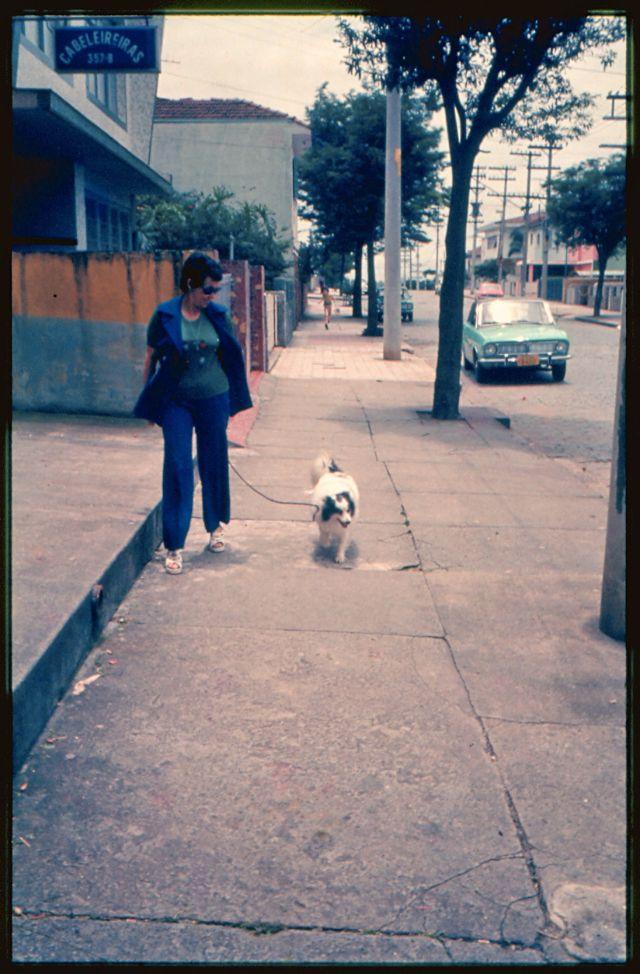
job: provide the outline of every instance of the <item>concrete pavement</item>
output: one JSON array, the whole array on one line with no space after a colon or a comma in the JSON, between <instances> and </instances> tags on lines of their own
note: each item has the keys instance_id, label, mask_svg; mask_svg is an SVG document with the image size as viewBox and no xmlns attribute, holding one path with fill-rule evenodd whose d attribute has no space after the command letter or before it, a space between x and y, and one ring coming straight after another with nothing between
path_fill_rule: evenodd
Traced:
<instances>
[{"instance_id":1,"label":"concrete pavement","mask_svg":"<svg viewBox=\"0 0 640 974\"><path fill-rule=\"evenodd\" d=\"M319 547L308 508L270 503L232 475L232 513L228 547L221 555L206 553L204 526L194 518L181 577L166 576L159 552L153 556L114 613L14 779L14 960L44 962L370 962L547 964L625 959L625 650L597 630L607 499L554 461L536 454L484 406L463 403L463 420L440 424L429 417L433 378L426 367L418 374L409 351L398 364L381 360L381 340L364 339L346 311L328 333L317 316L303 322L258 391L259 415L231 460L248 481L275 500L305 500L310 460L325 446L357 477L362 495L362 514L342 568ZM16 656L38 652L43 581L57 576L61 606L73 585L86 593L110 564L118 575L118 548L157 510L161 449L158 432L124 421L19 416L14 426L14 636Z\"/></svg>"}]
</instances>

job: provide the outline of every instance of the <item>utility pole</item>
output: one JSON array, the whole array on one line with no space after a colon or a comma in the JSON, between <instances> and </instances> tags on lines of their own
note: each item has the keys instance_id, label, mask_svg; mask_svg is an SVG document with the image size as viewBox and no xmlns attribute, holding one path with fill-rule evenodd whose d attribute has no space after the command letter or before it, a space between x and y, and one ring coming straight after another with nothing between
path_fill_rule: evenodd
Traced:
<instances>
[{"instance_id":1,"label":"utility pole","mask_svg":"<svg viewBox=\"0 0 640 974\"><path fill-rule=\"evenodd\" d=\"M514 167L506 166L499 167L497 166L488 166L489 169L504 171L504 177L488 177L490 180L503 178L504 182L502 197L502 206L500 224L498 248L498 283L502 283L503 275L503 254L506 205L508 194L508 182L516 177L509 175Z\"/></svg>"},{"instance_id":2,"label":"utility pole","mask_svg":"<svg viewBox=\"0 0 640 974\"><path fill-rule=\"evenodd\" d=\"M630 101L630 96L626 94L616 93L611 92L606 96L611 102L610 115L602 116L603 120L627 121L627 123L631 120L627 109L624 115L619 115L615 114L615 107L618 100L624 101L628 104ZM601 142L600 147L623 150L627 147L623 144L602 144Z\"/></svg>"},{"instance_id":3,"label":"utility pole","mask_svg":"<svg viewBox=\"0 0 640 974\"><path fill-rule=\"evenodd\" d=\"M541 297L546 300L548 296L548 273L550 232L549 215L549 205L551 190L550 182L552 170L561 168L557 166L552 166L552 155L554 150L563 148L554 139L550 139L546 145L529 147L532 149L547 149L547 163L546 167L531 166L532 169L546 169L547 175L546 185L545 212L543 232L542 270L541 279Z\"/></svg>"},{"instance_id":4,"label":"utility pole","mask_svg":"<svg viewBox=\"0 0 640 974\"><path fill-rule=\"evenodd\" d=\"M476 258L477 230L480 217L480 204L479 200L480 186L480 174L485 172L485 167L475 166L474 169L475 177L474 198L471 204L472 219L473 225L473 239L471 257L471 264L470 287L472 295L475 289L475 274Z\"/></svg>"},{"instance_id":5,"label":"utility pole","mask_svg":"<svg viewBox=\"0 0 640 974\"><path fill-rule=\"evenodd\" d=\"M384 360L401 360L401 298L400 275L401 207L401 93L399 88L387 89L386 98L386 145L385 168L385 277L384 300L383 355Z\"/></svg>"},{"instance_id":6,"label":"utility pole","mask_svg":"<svg viewBox=\"0 0 640 974\"><path fill-rule=\"evenodd\" d=\"M521 296L525 296L528 273L528 249L529 227L529 214L531 206L531 182L532 160L535 157L539 157L540 154L530 149L526 152L513 151L512 154L522 156L527 156L527 176L524 213L525 226L524 231L522 264L521 273Z\"/></svg>"}]
</instances>

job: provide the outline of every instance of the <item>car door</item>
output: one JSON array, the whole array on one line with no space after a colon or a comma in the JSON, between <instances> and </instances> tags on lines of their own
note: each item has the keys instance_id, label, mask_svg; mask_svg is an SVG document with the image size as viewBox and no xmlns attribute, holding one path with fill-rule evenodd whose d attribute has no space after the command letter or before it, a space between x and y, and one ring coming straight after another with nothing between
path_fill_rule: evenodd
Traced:
<instances>
[{"instance_id":1,"label":"car door","mask_svg":"<svg viewBox=\"0 0 640 974\"><path fill-rule=\"evenodd\" d=\"M479 303L475 301L472 304L463 327L463 352L464 356L469 362L473 362L473 352L481 343L476 325Z\"/></svg>"}]
</instances>

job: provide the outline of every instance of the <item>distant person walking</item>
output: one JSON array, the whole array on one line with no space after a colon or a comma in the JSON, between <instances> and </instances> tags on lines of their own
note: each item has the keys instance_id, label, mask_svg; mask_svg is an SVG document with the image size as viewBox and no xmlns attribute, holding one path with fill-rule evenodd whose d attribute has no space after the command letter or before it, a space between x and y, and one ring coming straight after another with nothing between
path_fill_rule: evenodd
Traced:
<instances>
[{"instance_id":1,"label":"distant person walking","mask_svg":"<svg viewBox=\"0 0 640 974\"><path fill-rule=\"evenodd\" d=\"M322 295L324 314L324 325L327 330L331 321L332 309L332 297L327 286L322 286Z\"/></svg>"},{"instance_id":2,"label":"distant person walking","mask_svg":"<svg viewBox=\"0 0 640 974\"><path fill-rule=\"evenodd\" d=\"M135 415L162 427L164 441L162 527L166 551L165 570L171 574L181 573L183 565L182 553L192 518L194 483L192 441L195 428L205 530L209 533L208 549L216 553L224 549L223 529L230 519L230 502L227 431L229 417L252 406L242 350L233 333L233 328L226 307L211 300L221 289L223 271L219 262L195 251L184 261L179 282L182 294L158 305L147 327L147 348L143 371L144 387L134 409Z\"/></svg>"}]
</instances>

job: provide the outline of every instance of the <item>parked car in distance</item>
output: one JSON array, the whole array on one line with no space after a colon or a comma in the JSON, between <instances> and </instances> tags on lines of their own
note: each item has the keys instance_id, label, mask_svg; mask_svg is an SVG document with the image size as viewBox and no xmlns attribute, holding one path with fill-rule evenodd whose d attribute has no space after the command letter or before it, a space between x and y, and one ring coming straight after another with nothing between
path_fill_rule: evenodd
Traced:
<instances>
[{"instance_id":1,"label":"parked car in distance","mask_svg":"<svg viewBox=\"0 0 640 974\"><path fill-rule=\"evenodd\" d=\"M413 321L414 307L413 301L408 293L403 290L401 294L401 319L403 322L408 321ZM384 315L384 290L382 287L377 289L376 300L376 304L377 318L378 322L382 322Z\"/></svg>"},{"instance_id":2,"label":"parked car in distance","mask_svg":"<svg viewBox=\"0 0 640 974\"><path fill-rule=\"evenodd\" d=\"M475 298L476 300L484 298L497 297L504 297L504 291L501 285L496 282L483 281L476 287L475 294Z\"/></svg>"},{"instance_id":3,"label":"parked car in distance","mask_svg":"<svg viewBox=\"0 0 640 974\"><path fill-rule=\"evenodd\" d=\"M562 381L565 377L570 344L567 334L556 324L547 301L539 299L513 298L495 298L475 301L472 305L463 328L462 351L463 366L467 370L474 369L477 382L483 382L491 369L504 368L530 368L551 370L554 381Z\"/></svg>"}]
</instances>

